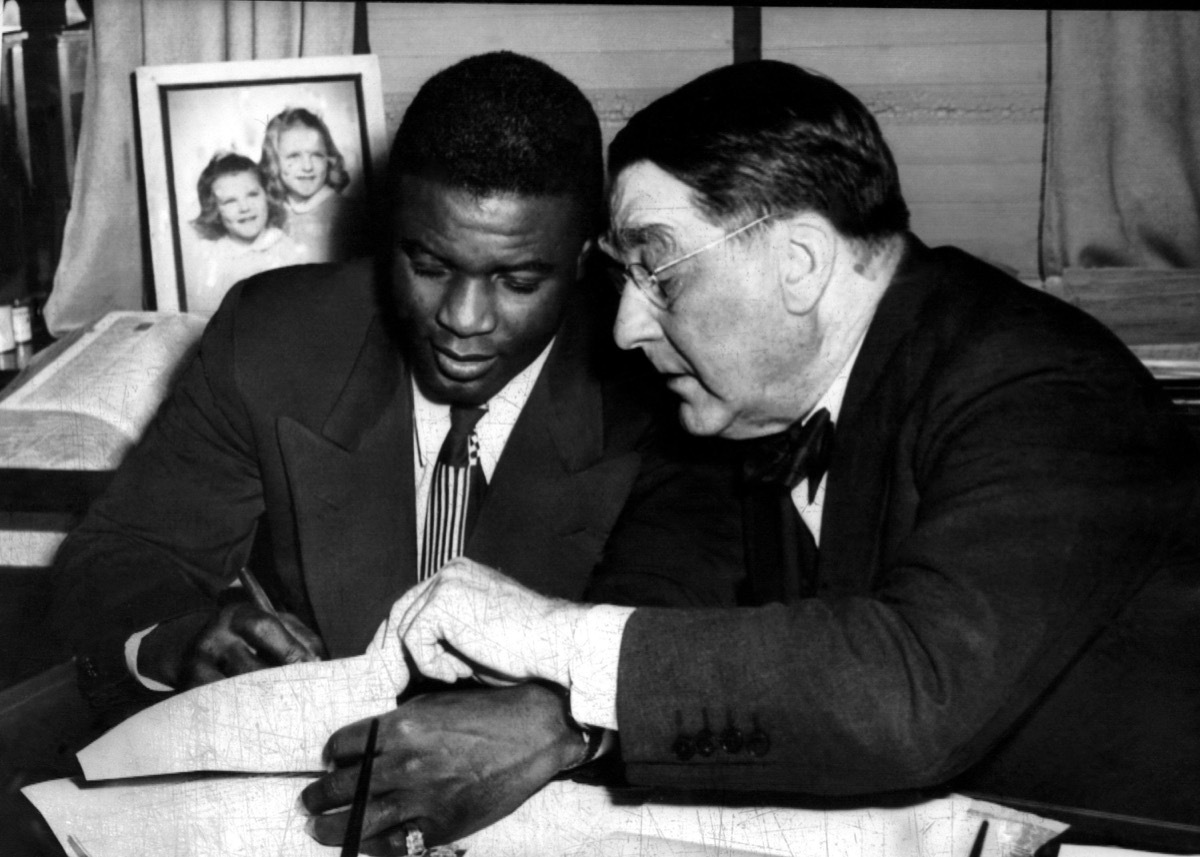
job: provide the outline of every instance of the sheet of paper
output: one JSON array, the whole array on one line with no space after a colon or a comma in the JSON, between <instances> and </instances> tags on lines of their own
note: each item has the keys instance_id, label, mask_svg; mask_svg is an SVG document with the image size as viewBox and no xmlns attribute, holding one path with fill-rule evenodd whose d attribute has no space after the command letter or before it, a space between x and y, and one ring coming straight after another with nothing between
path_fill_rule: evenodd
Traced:
<instances>
[{"instance_id":1,"label":"sheet of paper","mask_svg":"<svg viewBox=\"0 0 1200 857\"><path fill-rule=\"evenodd\" d=\"M68 857L190 857L263 857L268 854L292 857L325 857L338 851L318 844L304 832L305 815L297 803L298 793L312 778L305 776L194 776L145 781L117 781L95 784L65 778L27 787L22 790L47 821Z\"/></svg>"},{"instance_id":2,"label":"sheet of paper","mask_svg":"<svg viewBox=\"0 0 1200 857\"><path fill-rule=\"evenodd\" d=\"M77 754L87 780L95 780L152 776L202 771L281 773L323 772L321 753L327 739L340 726L393 709L396 696L407 684L406 669L379 655L368 654L352 658L296 664L241 675L178 694L127 719Z\"/></svg>"},{"instance_id":3,"label":"sheet of paper","mask_svg":"<svg viewBox=\"0 0 1200 857\"><path fill-rule=\"evenodd\" d=\"M738 807L654 802L641 793L616 792L569 782L554 782L510 816L462 842L470 857L560 857L752 857L769 854L796 857L957 857L967 854L990 806L958 795L907 807L827 810L755 806ZM23 791L45 816L69 856L77 854L68 841L73 838L92 857L256 857L269 854L296 857L323 857L338 851L315 844L304 831L305 815L297 808L297 796L309 778L268 776L210 777L90 785L73 780L59 780L27 787ZM1013 857L989 838L983 853L988 857Z\"/></svg>"},{"instance_id":4,"label":"sheet of paper","mask_svg":"<svg viewBox=\"0 0 1200 857\"><path fill-rule=\"evenodd\" d=\"M1092 845L1062 844L1059 848L1059 857L1159 857L1160 852L1150 852L1139 850L1132 850L1112 847Z\"/></svg>"},{"instance_id":5,"label":"sheet of paper","mask_svg":"<svg viewBox=\"0 0 1200 857\"><path fill-rule=\"evenodd\" d=\"M470 855L557 855L615 857L706 855L786 855L796 857L961 857L970 851L984 818L996 826L998 818L1011 825L1021 822L1035 848L1065 829L1066 825L959 795L907 806L827 810L783 806L706 804L698 793L694 801L668 800L649 791L611 791L569 782L552 783L508 817L465 841ZM989 835L984 844L983 857L1028 857L1032 852L1012 850L1010 839Z\"/></svg>"}]
</instances>

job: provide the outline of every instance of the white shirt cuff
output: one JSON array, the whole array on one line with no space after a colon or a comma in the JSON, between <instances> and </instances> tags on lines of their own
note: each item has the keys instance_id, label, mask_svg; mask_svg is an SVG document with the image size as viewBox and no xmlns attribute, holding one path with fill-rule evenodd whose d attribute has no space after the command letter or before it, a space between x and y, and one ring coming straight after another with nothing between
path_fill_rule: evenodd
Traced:
<instances>
[{"instance_id":1,"label":"white shirt cuff","mask_svg":"<svg viewBox=\"0 0 1200 857\"><path fill-rule=\"evenodd\" d=\"M625 625L635 608L610 605L596 605L587 609L575 627L569 666L571 715L578 723L613 730L617 730L617 680L621 641Z\"/></svg>"},{"instance_id":2,"label":"white shirt cuff","mask_svg":"<svg viewBox=\"0 0 1200 857\"><path fill-rule=\"evenodd\" d=\"M148 689L155 691L169 692L175 690L172 687L142 675L137 668L138 655L141 643L144 638L158 627L158 623L134 634L125 642L124 649L125 662L129 673Z\"/></svg>"}]
</instances>

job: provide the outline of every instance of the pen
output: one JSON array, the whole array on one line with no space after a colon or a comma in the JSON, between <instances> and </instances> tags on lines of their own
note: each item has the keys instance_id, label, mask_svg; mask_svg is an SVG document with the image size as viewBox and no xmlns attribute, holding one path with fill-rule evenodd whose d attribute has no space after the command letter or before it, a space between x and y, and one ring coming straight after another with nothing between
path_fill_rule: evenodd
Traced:
<instances>
[{"instance_id":1,"label":"pen","mask_svg":"<svg viewBox=\"0 0 1200 857\"><path fill-rule=\"evenodd\" d=\"M248 567L242 566L237 574L243 586L257 608L277 619L279 618L277 611L259 582Z\"/></svg>"},{"instance_id":2,"label":"pen","mask_svg":"<svg viewBox=\"0 0 1200 857\"><path fill-rule=\"evenodd\" d=\"M322 659L320 652L315 649L285 623L260 583L248 567L242 566L238 572L238 577L246 593L257 608L279 621L306 654L301 660L309 661Z\"/></svg>"},{"instance_id":3,"label":"pen","mask_svg":"<svg viewBox=\"0 0 1200 857\"><path fill-rule=\"evenodd\" d=\"M91 857L91 855L76 838L72 835L68 835L67 839L68 843L72 849L76 853L77 857Z\"/></svg>"},{"instance_id":4,"label":"pen","mask_svg":"<svg viewBox=\"0 0 1200 857\"><path fill-rule=\"evenodd\" d=\"M971 849L969 853L969 857L981 857L989 826L988 820L984 819L980 827Z\"/></svg>"},{"instance_id":5,"label":"pen","mask_svg":"<svg viewBox=\"0 0 1200 857\"><path fill-rule=\"evenodd\" d=\"M349 816L346 833L340 857L354 857L358 854L366 806L369 798L369 785L375 752L379 722L377 718L372 718L363 755L363 759Z\"/></svg>"}]
</instances>

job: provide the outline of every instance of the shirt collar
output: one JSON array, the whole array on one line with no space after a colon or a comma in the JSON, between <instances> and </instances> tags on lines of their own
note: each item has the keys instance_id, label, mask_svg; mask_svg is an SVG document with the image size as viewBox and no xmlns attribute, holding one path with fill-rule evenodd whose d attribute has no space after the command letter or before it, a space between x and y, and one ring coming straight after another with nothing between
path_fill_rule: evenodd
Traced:
<instances>
[{"instance_id":1,"label":"shirt collar","mask_svg":"<svg viewBox=\"0 0 1200 857\"><path fill-rule=\"evenodd\" d=\"M261 253L271 249L284 238L284 233L278 227L268 226L250 243L241 242L230 236L225 236L228 246L232 248L232 252L226 255L237 256L247 256L253 253Z\"/></svg>"},{"instance_id":2,"label":"shirt collar","mask_svg":"<svg viewBox=\"0 0 1200 857\"><path fill-rule=\"evenodd\" d=\"M845 363L835 377L831 384L806 417L825 407L829 412L831 422L836 425L845 395L849 379L865 339L866 327L862 333Z\"/></svg>"},{"instance_id":3,"label":"shirt collar","mask_svg":"<svg viewBox=\"0 0 1200 857\"><path fill-rule=\"evenodd\" d=\"M480 459L486 476L490 479L510 434L535 385L554 343L553 338L532 362L514 377L485 404L486 412L476 425L475 432L480 444ZM436 455L450 428L450 405L430 401L425 395L413 377L412 383L414 410L414 437L417 459L423 469Z\"/></svg>"}]
</instances>

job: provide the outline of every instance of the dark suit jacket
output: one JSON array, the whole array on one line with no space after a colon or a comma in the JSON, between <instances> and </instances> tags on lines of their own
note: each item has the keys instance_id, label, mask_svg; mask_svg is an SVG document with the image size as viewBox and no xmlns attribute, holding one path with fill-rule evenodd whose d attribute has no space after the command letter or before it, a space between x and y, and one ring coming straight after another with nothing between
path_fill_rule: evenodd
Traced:
<instances>
[{"instance_id":1,"label":"dark suit jacket","mask_svg":"<svg viewBox=\"0 0 1200 857\"><path fill-rule=\"evenodd\" d=\"M1195 445L1145 371L1112 334L1088 316L954 249L929 250L911 238L907 255L877 310L850 378L829 471L816 596L752 609L674 612L648 609L635 612L623 635L617 700L623 752L633 782L679 786L782 790L813 795L858 795L941 786L1194 823L1200 822L1200 471ZM718 738L727 725L770 742L764 755L723 749L681 760L673 749L680 733L694 737L706 718Z\"/></svg>"},{"instance_id":2,"label":"dark suit jacket","mask_svg":"<svg viewBox=\"0 0 1200 857\"><path fill-rule=\"evenodd\" d=\"M236 287L208 326L196 356L142 440L57 556L57 599L51 617L81 655L99 692L108 678L124 679L122 644L132 632L183 614L215 612L219 595L247 559L260 517L269 535L264 553L274 568L257 568L277 606L294 612L320 633L333 657L361 652L399 594L416 581L411 382L386 313L378 308L370 264L311 266L269 272ZM647 365L616 352L610 341L611 313L587 300L591 287L582 284L545 365L498 463L466 553L545 593L578 600L589 589L606 601L671 604L732 602L740 547L731 470L684 466L690 447L654 417L658 385Z\"/></svg>"}]
</instances>

